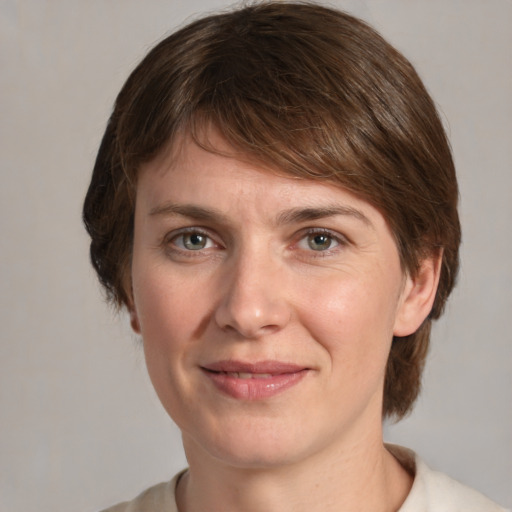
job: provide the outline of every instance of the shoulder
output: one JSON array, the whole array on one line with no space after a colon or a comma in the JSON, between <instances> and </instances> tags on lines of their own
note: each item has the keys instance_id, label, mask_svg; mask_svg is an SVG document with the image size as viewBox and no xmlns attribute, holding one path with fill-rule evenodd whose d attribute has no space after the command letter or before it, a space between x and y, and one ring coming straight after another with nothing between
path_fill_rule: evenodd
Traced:
<instances>
[{"instance_id":1,"label":"shoulder","mask_svg":"<svg viewBox=\"0 0 512 512\"><path fill-rule=\"evenodd\" d=\"M433 509L437 512L449 511L452 512L460 510L466 512L506 512L504 509L476 490L468 487L440 472L432 470L422 461L418 457L417 462L417 474L421 480L430 506L427 510Z\"/></svg>"},{"instance_id":2,"label":"shoulder","mask_svg":"<svg viewBox=\"0 0 512 512\"><path fill-rule=\"evenodd\" d=\"M442 473L431 469L412 451L396 446L387 446L392 454L406 467L412 467L415 473L414 482L410 492L399 512L503 512L507 511L479 492L466 486Z\"/></svg>"},{"instance_id":3,"label":"shoulder","mask_svg":"<svg viewBox=\"0 0 512 512\"><path fill-rule=\"evenodd\" d=\"M174 477L171 481L158 484L149 488L136 497L133 501L124 502L104 510L101 512L160 512L164 510L167 512L178 512L175 499L175 492L176 484L183 471Z\"/></svg>"}]
</instances>

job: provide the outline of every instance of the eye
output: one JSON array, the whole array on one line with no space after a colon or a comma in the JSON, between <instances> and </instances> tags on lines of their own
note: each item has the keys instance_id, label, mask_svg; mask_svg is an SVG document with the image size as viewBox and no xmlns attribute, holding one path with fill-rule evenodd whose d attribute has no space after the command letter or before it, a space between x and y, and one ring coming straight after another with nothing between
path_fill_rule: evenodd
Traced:
<instances>
[{"instance_id":1,"label":"eye","mask_svg":"<svg viewBox=\"0 0 512 512\"><path fill-rule=\"evenodd\" d=\"M301 249L306 250L310 250L318 252L326 251L330 249L333 249L340 245L339 239L329 232L312 232L308 234L299 241L298 246Z\"/></svg>"},{"instance_id":2,"label":"eye","mask_svg":"<svg viewBox=\"0 0 512 512\"><path fill-rule=\"evenodd\" d=\"M206 235L200 232L195 231L193 232L188 232L180 234L176 236L171 240L173 244L180 249L188 251L198 251L209 248L214 247L213 241Z\"/></svg>"}]
</instances>

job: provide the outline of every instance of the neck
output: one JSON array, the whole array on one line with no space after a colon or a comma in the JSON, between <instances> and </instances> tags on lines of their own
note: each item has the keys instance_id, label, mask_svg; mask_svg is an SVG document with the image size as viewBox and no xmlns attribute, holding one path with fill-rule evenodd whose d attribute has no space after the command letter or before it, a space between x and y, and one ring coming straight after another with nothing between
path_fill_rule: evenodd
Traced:
<instances>
[{"instance_id":1,"label":"neck","mask_svg":"<svg viewBox=\"0 0 512 512\"><path fill-rule=\"evenodd\" d=\"M331 446L327 453L317 454L308 460L276 467L248 468L227 465L191 447L191 441L184 439L190 468L180 482L177 492L177 504L180 512L201 512L205 510L220 510L227 512L243 511L248 512L332 512L341 510L364 512L390 512L398 510L409 492L412 484L412 478L385 448L380 436L368 436L353 443L346 443L342 446Z\"/></svg>"}]
</instances>

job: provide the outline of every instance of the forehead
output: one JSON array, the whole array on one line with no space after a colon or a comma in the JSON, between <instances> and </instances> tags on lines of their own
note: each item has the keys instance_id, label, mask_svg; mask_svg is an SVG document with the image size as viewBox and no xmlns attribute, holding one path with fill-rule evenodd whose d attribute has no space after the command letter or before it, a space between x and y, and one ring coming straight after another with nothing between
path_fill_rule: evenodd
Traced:
<instances>
[{"instance_id":1,"label":"forehead","mask_svg":"<svg viewBox=\"0 0 512 512\"><path fill-rule=\"evenodd\" d=\"M246 180L267 178L269 187L271 182L297 186L305 188L310 187L315 183L320 184L350 193L333 174L324 176L301 169L279 164L269 158L273 151L259 150L239 149L232 144L214 127L202 125L200 129L192 134L188 131L183 132L173 139L172 143L168 143L154 158L140 167L138 174L138 180L147 175L155 174L161 178L169 174L168 179L176 181L181 178L185 183L192 180L193 176L197 179L201 173L201 181L212 181L217 182L221 180L231 181L235 185L240 182L242 171Z\"/></svg>"},{"instance_id":2,"label":"forehead","mask_svg":"<svg viewBox=\"0 0 512 512\"><path fill-rule=\"evenodd\" d=\"M188 212L199 216L199 209L215 212L217 218L229 216L239 219L260 218L277 225L293 221L297 222L335 215L343 215L373 227L383 226L387 222L371 204L330 180L306 179L254 161L236 150L217 134L212 133L203 148L190 137L182 137L172 146L142 167L138 182L137 195L138 208L152 214L184 212L184 205Z\"/></svg>"}]
</instances>

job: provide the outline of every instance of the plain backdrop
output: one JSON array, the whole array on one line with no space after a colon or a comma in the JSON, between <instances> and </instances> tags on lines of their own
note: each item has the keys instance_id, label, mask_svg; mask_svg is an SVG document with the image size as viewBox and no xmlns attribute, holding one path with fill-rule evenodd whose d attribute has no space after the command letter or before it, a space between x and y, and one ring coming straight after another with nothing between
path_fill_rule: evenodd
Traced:
<instances>
[{"instance_id":1,"label":"plain backdrop","mask_svg":"<svg viewBox=\"0 0 512 512\"><path fill-rule=\"evenodd\" d=\"M125 315L116 316L105 304L88 261L88 241L81 224L81 206L96 153L114 98L130 70L164 34L203 13L228 6L223 0L0 0L0 226L1 279L0 412L0 512L91 512L138 494L145 487L168 478L185 465L178 432L159 404L147 378L139 342L131 333ZM386 439L415 448L430 464L475 487L508 507L512 507L512 171L512 2L508 0L341 0L330 3L367 19L414 63L440 108L452 141L461 186L461 211L464 233L460 282L443 319L436 327L422 394L413 415L396 426L386 425Z\"/></svg>"}]
</instances>

